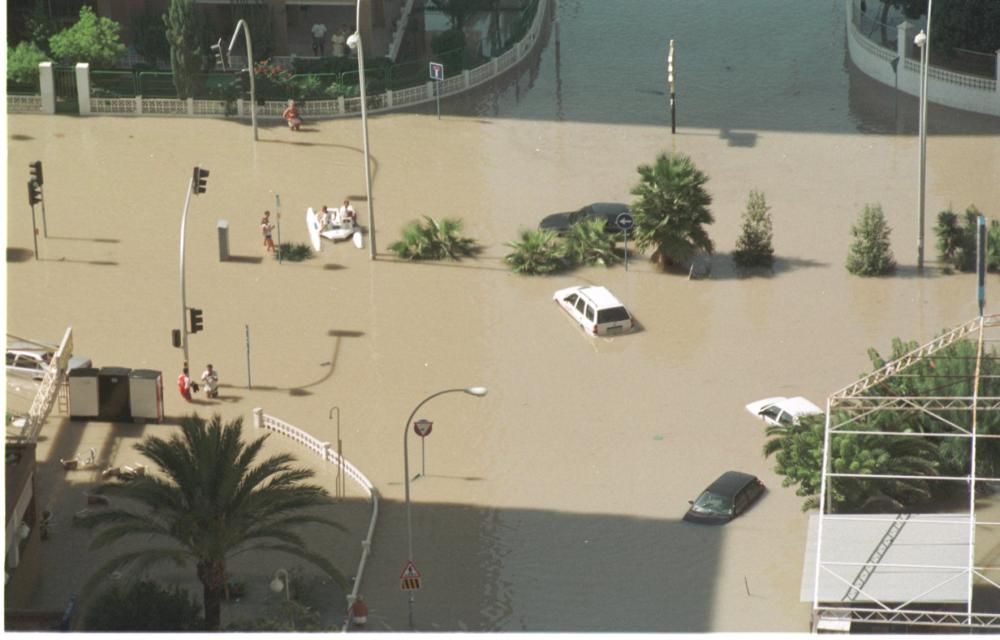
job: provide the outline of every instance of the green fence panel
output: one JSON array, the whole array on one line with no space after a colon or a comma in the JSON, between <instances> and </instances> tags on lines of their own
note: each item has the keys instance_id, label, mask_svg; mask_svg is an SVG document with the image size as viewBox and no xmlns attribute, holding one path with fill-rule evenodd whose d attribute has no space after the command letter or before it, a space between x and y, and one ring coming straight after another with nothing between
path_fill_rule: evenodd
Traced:
<instances>
[{"instance_id":1,"label":"green fence panel","mask_svg":"<svg viewBox=\"0 0 1000 640\"><path fill-rule=\"evenodd\" d=\"M138 74L138 91L140 95L150 98L177 98L177 92L173 82L173 78L172 73L166 72L142 72Z\"/></svg>"},{"instance_id":2,"label":"green fence panel","mask_svg":"<svg viewBox=\"0 0 1000 640\"><path fill-rule=\"evenodd\" d=\"M131 71L90 71L91 97L135 97L138 93L138 81L135 73Z\"/></svg>"}]
</instances>

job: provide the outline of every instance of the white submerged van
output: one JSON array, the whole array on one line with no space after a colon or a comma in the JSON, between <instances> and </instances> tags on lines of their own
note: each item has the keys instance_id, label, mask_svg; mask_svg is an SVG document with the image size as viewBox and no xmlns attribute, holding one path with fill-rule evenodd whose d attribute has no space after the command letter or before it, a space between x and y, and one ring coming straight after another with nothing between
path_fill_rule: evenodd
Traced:
<instances>
[{"instance_id":1,"label":"white submerged van","mask_svg":"<svg viewBox=\"0 0 1000 640\"><path fill-rule=\"evenodd\" d=\"M558 290L552 298L590 335L612 335L626 333L634 328L633 318L623 304L604 287L598 286L577 286Z\"/></svg>"}]
</instances>

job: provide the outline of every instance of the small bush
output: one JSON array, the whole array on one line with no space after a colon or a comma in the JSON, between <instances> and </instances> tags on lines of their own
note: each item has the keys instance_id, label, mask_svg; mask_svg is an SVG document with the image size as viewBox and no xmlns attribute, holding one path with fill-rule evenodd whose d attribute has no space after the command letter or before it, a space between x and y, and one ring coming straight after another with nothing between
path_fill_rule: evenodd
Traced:
<instances>
[{"instance_id":1,"label":"small bush","mask_svg":"<svg viewBox=\"0 0 1000 640\"><path fill-rule=\"evenodd\" d=\"M607 267L617 263L623 258L616 250L616 238L606 230L604 218L581 221L572 225L568 231L565 242L566 257L568 262L568 266L580 264L591 266L601 265Z\"/></svg>"},{"instance_id":2,"label":"small bush","mask_svg":"<svg viewBox=\"0 0 1000 640\"><path fill-rule=\"evenodd\" d=\"M504 261L511 266L514 272L529 275L538 275L554 273L566 269L568 265L566 258L566 247L558 238L554 232L545 230L523 230L520 234L520 240L508 244L514 251L504 257Z\"/></svg>"},{"instance_id":3,"label":"small bush","mask_svg":"<svg viewBox=\"0 0 1000 640\"><path fill-rule=\"evenodd\" d=\"M39 76L38 65L50 58L33 42L22 41L15 48L7 47L7 81L21 85L37 85Z\"/></svg>"},{"instance_id":4,"label":"small bush","mask_svg":"<svg viewBox=\"0 0 1000 640\"><path fill-rule=\"evenodd\" d=\"M960 223L959 215L950 209L939 212L937 224L935 228L939 258L949 266L961 272L972 272L976 270L977 239L977 219L981 212L973 205L969 205L964 214L964 224ZM987 269L991 271L1000 271L1000 223L993 219L989 225L987 232Z\"/></svg>"},{"instance_id":5,"label":"small bush","mask_svg":"<svg viewBox=\"0 0 1000 640\"><path fill-rule=\"evenodd\" d=\"M847 270L854 275L869 276L883 275L894 271L895 264L890 244L890 236L891 230L886 221L880 205L866 205L856 224L852 226L851 232L855 239L850 248L846 264Z\"/></svg>"},{"instance_id":6,"label":"small bush","mask_svg":"<svg viewBox=\"0 0 1000 640\"><path fill-rule=\"evenodd\" d=\"M310 245L302 243L282 243L277 246L274 254L275 258L279 258L283 261L296 262L300 262L313 257L313 251Z\"/></svg>"},{"instance_id":7,"label":"small bush","mask_svg":"<svg viewBox=\"0 0 1000 640\"><path fill-rule=\"evenodd\" d=\"M772 267L774 259L772 224L770 213L770 208L766 203L764 195L756 190L752 190L749 195L746 209L742 215L742 230L736 244L736 249L733 254L733 259L737 266L744 268L763 267Z\"/></svg>"},{"instance_id":8,"label":"small bush","mask_svg":"<svg viewBox=\"0 0 1000 640\"><path fill-rule=\"evenodd\" d=\"M401 258L412 260L439 260L447 258L456 260L477 254L480 250L474 239L459 236L462 226L461 220L445 218L438 220L425 216L424 223L414 221L404 227L401 240L390 245L389 249Z\"/></svg>"},{"instance_id":9,"label":"small bush","mask_svg":"<svg viewBox=\"0 0 1000 640\"><path fill-rule=\"evenodd\" d=\"M116 585L104 591L86 610L84 626L87 631L195 631L204 630L204 621L201 615L201 605L184 589L175 586L168 588L151 581L144 580L134 584Z\"/></svg>"}]
</instances>

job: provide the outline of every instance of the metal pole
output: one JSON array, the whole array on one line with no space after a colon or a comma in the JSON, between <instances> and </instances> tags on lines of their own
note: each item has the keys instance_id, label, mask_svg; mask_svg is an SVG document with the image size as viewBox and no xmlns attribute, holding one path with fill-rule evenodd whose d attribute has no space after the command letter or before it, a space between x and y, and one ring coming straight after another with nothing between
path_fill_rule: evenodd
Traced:
<instances>
[{"instance_id":1,"label":"metal pole","mask_svg":"<svg viewBox=\"0 0 1000 640\"><path fill-rule=\"evenodd\" d=\"M240 18L235 28L228 49L230 56L242 25L245 38L249 71L250 97L250 105L253 140L258 141L258 134L256 112L254 66L254 60L252 50L252 42L248 26L244 20Z\"/></svg>"},{"instance_id":2,"label":"metal pole","mask_svg":"<svg viewBox=\"0 0 1000 640\"><path fill-rule=\"evenodd\" d=\"M462 392L480 396L485 394L485 390L477 390L470 388L455 388L437 392L422 400L414 409L404 424L404 478L407 533L407 543L408 547L407 556L408 561L412 562L413 558L411 506L410 495L410 482L408 456L408 436L411 424L418 410L430 400L438 396L449 393ZM409 593L409 624L412 629L414 625L413 612L414 596L412 589Z\"/></svg>"},{"instance_id":3,"label":"metal pole","mask_svg":"<svg viewBox=\"0 0 1000 640\"><path fill-rule=\"evenodd\" d=\"M278 244L279 249L277 252L279 265L282 261L282 253L280 249L281 245L280 222L281 217L280 212L280 194L275 194L276 203L275 207L276 215L276 220Z\"/></svg>"},{"instance_id":4,"label":"metal pole","mask_svg":"<svg viewBox=\"0 0 1000 640\"><path fill-rule=\"evenodd\" d=\"M421 475L424 476L426 475L425 468L425 449L426 437L421 437L421 444L422 468Z\"/></svg>"},{"instance_id":5,"label":"metal pole","mask_svg":"<svg viewBox=\"0 0 1000 640\"><path fill-rule=\"evenodd\" d=\"M371 186L370 156L367 117L367 103L363 48L361 33L361 0L357 0L356 7L356 22L357 52L359 72L364 153L366 194L368 209L369 225L370 259L375 261L376 257L375 217Z\"/></svg>"},{"instance_id":6,"label":"metal pole","mask_svg":"<svg viewBox=\"0 0 1000 640\"><path fill-rule=\"evenodd\" d=\"M182 342L182 347L184 358L185 368L189 364L188 340L185 271L185 240L186 220L188 213L191 196L194 188L194 179L193 175L189 182L189 186L187 192L183 211L180 232L180 280L182 320L181 324Z\"/></svg>"},{"instance_id":7,"label":"metal pole","mask_svg":"<svg viewBox=\"0 0 1000 640\"><path fill-rule=\"evenodd\" d=\"M668 66L668 80L670 95L671 121L671 130L672 134L676 133L676 104L675 93L674 70L673 64L674 54L674 41L672 38L669 43Z\"/></svg>"},{"instance_id":8,"label":"metal pole","mask_svg":"<svg viewBox=\"0 0 1000 640\"><path fill-rule=\"evenodd\" d=\"M246 356L247 362L247 367L248 389L252 389L251 380L250 350L250 342L249 325L245 325Z\"/></svg>"},{"instance_id":9,"label":"metal pole","mask_svg":"<svg viewBox=\"0 0 1000 640\"><path fill-rule=\"evenodd\" d=\"M977 218L977 295L980 318L984 315L985 298L986 248L987 232L985 224L985 217L980 214Z\"/></svg>"},{"instance_id":10,"label":"metal pole","mask_svg":"<svg viewBox=\"0 0 1000 640\"><path fill-rule=\"evenodd\" d=\"M337 499L343 497L341 487L343 463L340 430L340 412L339 407L331 407L329 415L329 419L332 419L335 411L336 413L337 447L338 461L338 469L335 483L336 489L335 491Z\"/></svg>"},{"instance_id":11,"label":"metal pole","mask_svg":"<svg viewBox=\"0 0 1000 640\"><path fill-rule=\"evenodd\" d=\"M627 229L623 230L624 236L624 259L625 271L628 272L628 262L627 239Z\"/></svg>"},{"instance_id":12,"label":"metal pole","mask_svg":"<svg viewBox=\"0 0 1000 640\"><path fill-rule=\"evenodd\" d=\"M441 116L440 107L440 80L436 80L435 83L436 105L437 107L437 118L439 121Z\"/></svg>"},{"instance_id":13,"label":"metal pole","mask_svg":"<svg viewBox=\"0 0 1000 640\"><path fill-rule=\"evenodd\" d=\"M44 191L42 185L39 185L39 189L41 196L42 194L40 205L41 203L41 209L43 220L43 227L44 237L47 238L48 237L47 230L47 223L45 205L44 195Z\"/></svg>"},{"instance_id":14,"label":"metal pole","mask_svg":"<svg viewBox=\"0 0 1000 640\"><path fill-rule=\"evenodd\" d=\"M35 209L34 205L31 205L32 217L32 225L34 249L34 255L36 262L38 259L37 230L37 225L35 213Z\"/></svg>"},{"instance_id":15,"label":"metal pole","mask_svg":"<svg viewBox=\"0 0 1000 640\"><path fill-rule=\"evenodd\" d=\"M923 269L924 249L925 191L926 175L926 137L927 83L928 75L931 17L933 0L928 0L927 20L924 43L921 47L920 109L919 124L919 181L918 204L918 249L917 265L918 269Z\"/></svg>"}]
</instances>

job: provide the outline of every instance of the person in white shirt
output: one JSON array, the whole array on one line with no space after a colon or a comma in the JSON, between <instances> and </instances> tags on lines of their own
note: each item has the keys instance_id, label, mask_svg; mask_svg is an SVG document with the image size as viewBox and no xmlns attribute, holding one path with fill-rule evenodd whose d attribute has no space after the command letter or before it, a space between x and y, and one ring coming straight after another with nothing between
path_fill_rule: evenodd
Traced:
<instances>
[{"instance_id":1,"label":"person in white shirt","mask_svg":"<svg viewBox=\"0 0 1000 640\"><path fill-rule=\"evenodd\" d=\"M323 205L318 218L321 230L325 230L333 225L333 212L325 205Z\"/></svg>"},{"instance_id":2,"label":"person in white shirt","mask_svg":"<svg viewBox=\"0 0 1000 640\"><path fill-rule=\"evenodd\" d=\"M312 37L312 47L314 55L322 57L324 54L324 45L327 29L325 25L321 23L316 23L311 27Z\"/></svg>"},{"instance_id":3,"label":"person in white shirt","mask_svg":"<svg viewBox=\"0 0 1000 640\"><path fill-rule=\"evenodd\" d=\"M202 373L201 378L204 384L207 398L218 398L218 372L213 368L212 364L208 364L206 370Z\"/></svg>"},{"instance_id":4,"label":"person in white shirt","mask_svg":"<svg viewBox=\"0 0 1000 640\"><path fill-rule=\"evenodd\" d=\"M345 47L347 39L344 26L340 28L331 35L332 55L339 58L345 57Z\"/></svg>"},{"instance_id":5,"label":"person in white shirt","mask_svg":"<svg viewBox=\"0 0 1000 640\"><path fill-rule=\"evenodd\" d=\"M351 205L349 199L345 199L342 206L338 209L338 224L345 225L356 226L356 213L354 209Z\"/></svg>"}]
</instances>

